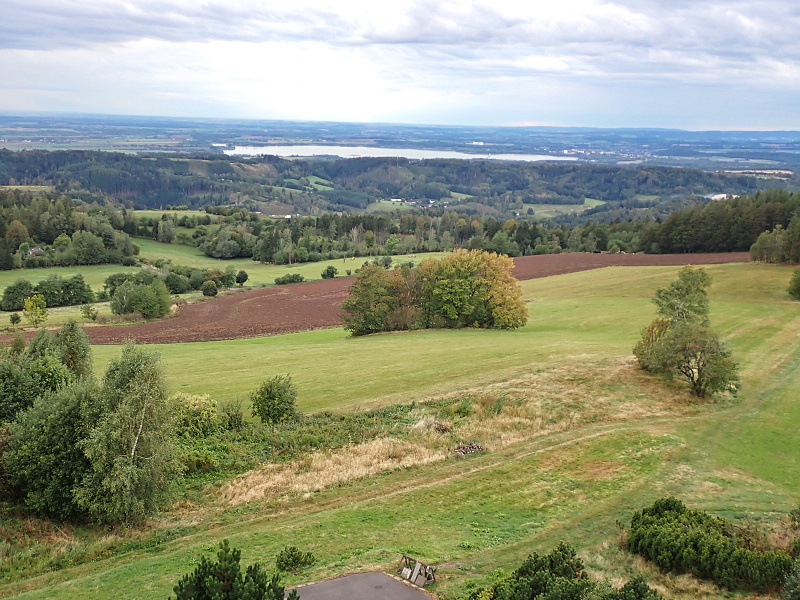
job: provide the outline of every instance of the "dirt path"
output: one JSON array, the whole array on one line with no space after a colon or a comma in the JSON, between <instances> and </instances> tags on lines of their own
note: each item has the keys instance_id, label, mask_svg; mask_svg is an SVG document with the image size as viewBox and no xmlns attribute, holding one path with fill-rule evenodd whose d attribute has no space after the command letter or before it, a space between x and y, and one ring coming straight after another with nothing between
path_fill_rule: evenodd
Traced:
<instances>
[{"instance_id":1,"label":"dirt path","mask_svg":"<svg viewBox=\"0 0 800 600\"><path fill-rule=\"evenodd\" d=\"M165 320L129 325L116 325L87 327L86 331L93 344L120 344L130 337L139 343L163 343L196 342L254 337L341 326L341 304L354 277L341 277L333 279L251 290L216 298L183 307L179 314ZM637 255L572 253L522 257L515 259L514 275L523 280L613 266L667 266L691 264L718 264L749 261L749 253L688 254L672 255ZM2 342L7 344L11 337L3 335Z\"/></svg>"}]
</instances>

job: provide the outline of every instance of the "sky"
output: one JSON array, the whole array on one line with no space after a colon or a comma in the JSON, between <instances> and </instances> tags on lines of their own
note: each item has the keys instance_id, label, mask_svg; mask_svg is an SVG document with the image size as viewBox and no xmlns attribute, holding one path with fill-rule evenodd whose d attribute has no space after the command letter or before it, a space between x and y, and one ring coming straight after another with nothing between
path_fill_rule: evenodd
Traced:
<instances>
[{"instance_id":1,"label":"sky","mask_svg":"<svg viewBox=\"0 0 800 600\"><path fill-rule=\"evenodd\" d=\"M800 130L800 3L793 0L391 0L0 0L0 114L16 114L23 111L300 120L472 125L541 125L610 127L663 127L696 130Z\"/></svg>"}]
</instances>

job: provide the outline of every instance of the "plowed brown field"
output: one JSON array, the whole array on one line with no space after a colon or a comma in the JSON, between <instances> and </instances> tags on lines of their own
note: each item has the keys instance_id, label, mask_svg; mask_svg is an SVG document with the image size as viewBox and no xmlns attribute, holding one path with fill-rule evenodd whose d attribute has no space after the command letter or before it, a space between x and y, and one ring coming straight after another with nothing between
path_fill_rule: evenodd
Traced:
<instances>
[{"instance_id":1,"label":"plowed brown field","mask_svg":"<svg viewBox=\"0 0 800 600\"><path fill-rule=\"evenodd\" d=\"M166 320L136 324L87 327L86 331L93 344L119 344L131 337L139 343L160 343L193 342L253 337L331 327L341 325L341 305L353 280L352 276L333 279L246 291L184 306L178 314ZM522 257L515 259L514 275L519 279L530 279L612 266L657 266L717 264L750 261L748 253L689 254L673 255L633 255L572 253Z\"/></svg>"}]
</instances>

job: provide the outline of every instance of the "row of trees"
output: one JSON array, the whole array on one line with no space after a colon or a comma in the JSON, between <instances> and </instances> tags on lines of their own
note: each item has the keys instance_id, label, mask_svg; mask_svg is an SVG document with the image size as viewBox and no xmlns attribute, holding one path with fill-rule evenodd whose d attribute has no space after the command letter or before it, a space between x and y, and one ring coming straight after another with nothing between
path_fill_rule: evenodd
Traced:
<instances>
[{"instance_id":1,"label":"row of trees","mask_svg":"<svg viewBox=\"0 0 800 600\"><path fill-rule=\"evenodd\" d=\"M18 279L12 284L6 287L0 300L0 308L5 311L12 311L23 310L25 299L39 293L44 299L46 307L71 306L94 302L95 297L93 292L80 273L67 279L55 274L49 276L35 285L24 279Z\"/></svg>"},{"instance_id":2,"label":"row of trees","mask_svg":"<svg viewBox=\"0 0 800 600\"><path fill-rule=\"evenodd\" d=\"M676 573L689 573L731 590L744 590L762 592L773 592L779 589L792 568L793 562L789 555L781 551L756 551L743 546L731 523L701 511L690 510L680 501L674 498L665 498L634 514L627 535L627 546L630 551L646 558L665 571Z\"/></svg>"},{"instance_id":3,"label":"row of trees","mask_svg":"<svg viewBox=\"0 0 800 600\"><path fill-rule=\"evenodd\" d=\"M781 190L769 190L758 194L714 202L703 201L672 213L662 222L634 215L628 220L611 223L594 222L568 225L555 222L538 223L525 217L503 220L485 215L469 215L448 209L439 214L410 214L387 216L363 215L326 215L319 217L299 217L272 223L247 221L228 225L216 230L212 228L197 242L208 255L220 258L251 257L256 261L283 263L313 261L351 256L385 255L430 251L447 251L457 248L482 249L513 256L565 252L633 252L668 253L747 251L765 230L777 229L783 234L779 242L764 240L762 244L767 250L777 248L790 257L798 253L795 227L790 226L791 217L800 207L800 196Z\"/></svg>"},{"instance_id":4,"label":"row of trees","mask_svg":"<svg viewBox=\"0 0 800 600\"><path fill-rule=\"evenodd\" d=\"M123 213L109 205L85 204L74 206L70 196L46 193L35 195L14 190L0 190L0 269L101 264L122 262L138 253L138 248L122 229L124 222Z\"/></svg>"},{"instance_id":5,"label":"row of trees","mask_svg":"<svg viewBox=\"0 0 800 600\"><path fill-rule=\"evenodd\" d=\"M511 271L513 264L508 257L480 251L459 250L440 260L426 259L414 271L406 267L390 270L373 264L362 268L350 289L350 297L343 302L345 328L355 336L385 331L424 328L448 328L471 327L513 329L524 325L527 320L527 308L522 300L519 286Z\"/></svg>"}]
</instances>

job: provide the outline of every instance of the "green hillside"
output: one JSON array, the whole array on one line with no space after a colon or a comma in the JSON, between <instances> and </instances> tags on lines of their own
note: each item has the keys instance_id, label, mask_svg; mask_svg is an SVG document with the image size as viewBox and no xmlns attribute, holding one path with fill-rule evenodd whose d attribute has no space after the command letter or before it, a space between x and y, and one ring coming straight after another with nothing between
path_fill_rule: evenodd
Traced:
<instances>
[{"instance_id":1,"label":"green hillside","mask_svg":"<svg viewBox=\"0 0 800 600\"><path fill-rule=\"evenodd\" d=\"M516 567L531 551L547 551L561 540L574 544L594 576L610 578L617 585L639 571L667 598L744 598L682 576L665 575L620 550L618 523L626 524L632 513L660 496L674 494L693 507L769 530L796 504L800 477L797 391L800 387L800 308L784 293L792 269L763 264L710 265L712 325L727 340L741 366L742 390L738 397L698 403L679 382L667 383L638 371L629 350L656 311L649 300L655 289L674 279L679 267L647 268L619 267L521 282L530 313L528 325L517 331L424 331L349 338L339 329L257 339L159 346L171 390L210 394L219 401L243 398L262 380L277 373L291 373L297 385L302 413L332 410L347 416L366 407L416 403L387 439L353 439L352 446L247 474L232 482L210 475L188 480L176 504L142 530L101 532L73 528L54 533L23 559L6 550L15 567L37 574L26 579L7 566L0 594L24 598L165 598L179 577L224 537L243 550L243 560L271 563L280 548L290 544L315 553L317 564L288 580L293 584L364 569L393 569L403 552L440 566L434 591L442 598L455 598ZM460 458L448 450L461 442L479 442L487 451ZM118 348L95 347L95 362L98 373Z\"/></svg>"}]
</instances>

